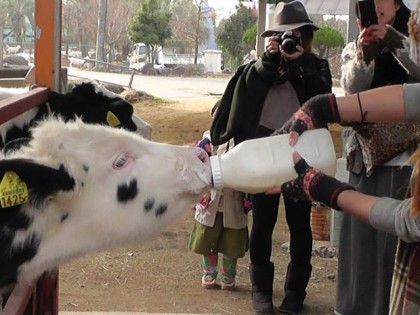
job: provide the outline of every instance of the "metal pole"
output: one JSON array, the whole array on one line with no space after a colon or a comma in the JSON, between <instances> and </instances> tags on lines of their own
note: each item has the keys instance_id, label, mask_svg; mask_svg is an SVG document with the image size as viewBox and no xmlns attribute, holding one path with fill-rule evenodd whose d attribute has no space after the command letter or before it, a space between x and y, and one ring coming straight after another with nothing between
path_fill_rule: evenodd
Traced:
<instances>
[{"instance_id":1,"label":"metal pole","mask_svg":"<svg viewBox=\"0 0 420 315\"><path fill-rule=\"evenodd\" d=\"M359 31L358 26L356 21L357 17L355 12L356 0L349 0L349 18L347 30L347 43L353 41L357 38Z\"/></svg>"},{"instance_id":2,"label":"metal pole","mask_svg":"<svg viewBox=\"0 0 420 315\"><path fill-rule=\"evenodd\" d=\"M265 0L260 0L258 6L258 14L257 35L257 43L256 48L257 56L261 56L264 52L265 47L265 39L260 36L261 33L265 30L266 20L266 7L267 1Z\"/></svg>"},{"instance_id":3,"label":"metal pole","mask_svg":"<svg viewBox=\"0 0 420 315\"><path fill-rule=\"evenodd\" d=\"M99 3L98 25L97 33L96 52L96 58L100 61L105 61L104 51L105 33L106 24L107 8L107 0L100 0ZM96 64L95 67L96 70L105 70L105 68L103 64Z\"/></svg>"},{"instance_id":4,"label":"metal pole","mask_svg":"<svg viewBox=\"0 0 420 315\"><path fill-rule=\"evenodd\" d=\"M61 79L62 74L61 69L61 34L62 12L62 4L61 0L55 0L54 11L54 60L53 65L54 69L53 80L53 90L57 92L62 92Z\"/></svg>"},{"instance_id":5,"label":"metal pole","mask_svg":"<svg viewBox=\"0 0 420 315\"><path fill-rule=\"evenodd\" d=\"M3 49L4 45L3 40L3 36L4 30L3 26L0 26L0 33L2 37L1 38L2 40L0 42L0 68L3 68Z\"/></svg>"},{"instance_id":6,"label":"metal pole","mask_svg":"<svg viewBox=\"0 0 420 315\"><path fill-rule=\"evenodd\" d=\"M133 68L131 75L128 86L130 88L132 88L132 84L135 73L135 71Z\"/></svg>"}]
</instances>

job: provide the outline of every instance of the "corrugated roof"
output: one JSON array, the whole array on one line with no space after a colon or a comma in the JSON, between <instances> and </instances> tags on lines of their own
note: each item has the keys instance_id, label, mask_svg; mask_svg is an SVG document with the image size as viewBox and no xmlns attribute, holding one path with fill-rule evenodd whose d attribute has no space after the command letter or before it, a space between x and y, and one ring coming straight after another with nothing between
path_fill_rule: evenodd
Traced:
<instances>
[{"instance_id":1,"label":"corrugated roof","mask_svg":"<svg viewBox=\"0 0 420 315\"><path fill-rule=\"evenodd\" d=\"M309 14L332 15L349 15L349 0L298 0L303 3L306 9Z\"/></svg>"}]
</instances>

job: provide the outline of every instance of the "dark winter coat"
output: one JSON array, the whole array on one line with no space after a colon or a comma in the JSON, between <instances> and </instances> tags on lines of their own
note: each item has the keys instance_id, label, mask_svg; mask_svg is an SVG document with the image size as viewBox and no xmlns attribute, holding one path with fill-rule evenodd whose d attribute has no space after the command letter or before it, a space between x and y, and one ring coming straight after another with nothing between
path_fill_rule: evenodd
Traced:
<instances>
[{"instance_id":1,"label":"dark winter coat","mask_svg":"<svg viewBox=\"0 0 420 315\"><path fill-rule=\"evenodd\" d=\"M311 54L304 54L296 61L285 63L280 68L280 61L277 56L273 56L266 53L262 59L240 66L229 82L223 95L211 127L210 132L213 145L219 145L228 141L233 138L236 144L248 139L255 138L265 99L273 84L280 84L287 80L292 84L301 105L311 97L317 95L331 92L332 82L328 61Z\"/></svg>"}]
</instances>

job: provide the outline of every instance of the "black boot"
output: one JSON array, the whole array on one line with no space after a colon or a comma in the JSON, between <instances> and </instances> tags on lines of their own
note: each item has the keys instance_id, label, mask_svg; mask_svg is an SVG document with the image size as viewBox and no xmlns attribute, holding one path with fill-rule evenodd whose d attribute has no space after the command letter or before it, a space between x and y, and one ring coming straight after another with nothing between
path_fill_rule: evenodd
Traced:
<instances>
[{"instance_id":1,"label":"black boot","mask_svg":"<svg viewBox=\"0 0 420 315\"><path fill-rule=\"evenodd\" d=\"M250 276L252 284L252 298L253 308L256 314L274 314L274 309L272 300L273 294L274 265L271 261L269 264L263 265L250 265Z\"/></svg>"},{"instance_id":2,"label":"black boot","mask_svg":"<svg viewBox=\"0 0 420 315\"><path fill-rule=\"evenodd\" d=\"M279 308L279 312L282 314L299 314L303 309L303 304L306 297L306 288L311 274L312 268L311 264L304 266L297 266L289 263L287 270L285 285L284 287L285 291L285 296Z\"/></svg>"}]
</instances>

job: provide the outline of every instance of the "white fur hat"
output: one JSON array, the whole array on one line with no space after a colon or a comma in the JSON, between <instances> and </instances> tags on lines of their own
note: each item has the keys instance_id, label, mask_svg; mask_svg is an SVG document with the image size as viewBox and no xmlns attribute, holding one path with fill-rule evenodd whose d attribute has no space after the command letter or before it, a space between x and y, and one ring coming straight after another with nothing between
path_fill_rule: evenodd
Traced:
<instances>
[{"instance_id":1,"label":"white fur hat","mask_svg":"<svg viewBox=\"0 0 420 315\"><path fill-rule=\"evenodd\" d=\"M420 3L420 0L403 0L403 2L411 11L415 11Z\"/></svg>"},{"instance_id":2,"label":"white fur hat","mask_svg":"<svg viewBox=\"0 0 420 315\"><path fill-rule=\"evenodd\" d=\"M412 11L408 24L409 30L410 52L410 58L420 67L420 0L403 0L404 4Z\"/></svg>"}]
</instances>

